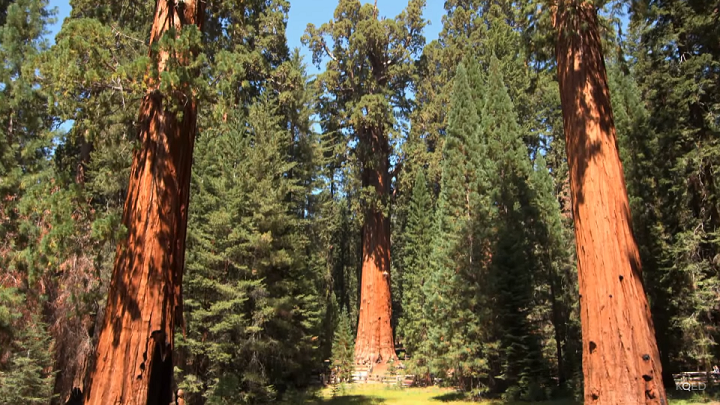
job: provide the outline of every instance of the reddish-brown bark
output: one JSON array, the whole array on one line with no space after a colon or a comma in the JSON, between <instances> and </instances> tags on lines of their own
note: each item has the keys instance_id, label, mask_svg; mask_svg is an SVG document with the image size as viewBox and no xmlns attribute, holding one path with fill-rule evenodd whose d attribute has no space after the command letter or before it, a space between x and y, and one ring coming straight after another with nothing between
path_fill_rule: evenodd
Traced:
<instances>
[{"instance_id":1,"label":"reddish-brown bark","mask_svg":"<svg viewBox=\"0 0 720 405\"><path fill-rule=\"evenodd\" d=\"M642 284L639 253L631 229L631 220L625 182L619 155L598 25L597 11L591 3L563 0L556 6L554 23L558 33L556 53L570 177L578 262L583 348L584 395L586 404L667 404L662 380L661 365L648 303Z\"/></svg>"},{"instance_id":2,"label":"reddish-brown bark","mask_svg":"<svg viewBox=\"0 0 720 405\"><path fill-rule=\"evenodd\" d=\"M365 212L362 235L362 266L361 299L355 351L355 363L360 364L384 363L391 359L396 360L391 322L390 269L390 221L382 205L387 204L390 193L389 152L389 142L382 128L373 128L359 138L370 153L364 156L362 178L363 186L374 188L377 199L383 204L371 204Z\"/></svg>"},{"instance_id":3,"label":"reddish-brown bark","mask_svg":"<svg viewBox=\"0 0 720 405\"><path fill-rule=\"evenodd\" d=\"M158 83L150 80L139 113L140 130L139 134L140 148L134 153L128 194L125 204L123 222L128 231L128 238L118 245L105 314L85 399L86 405L113 405L168 404L171 400L173 364L172 359L174 331L176 324L182 317L181 292L192 154L196 127L196 100L188 88L178 90L175 100L158 92ZM155 43L171 28L179 30L190 24L201 26L205 1L196 0L158 0L151 35L151 43ZM158 69L163 71L170 56L166 50L157 55ZM166 107L178 101L182 112L182 119ZM182 64L189 55L175 55Z\"/></svg>"}]
</instances>

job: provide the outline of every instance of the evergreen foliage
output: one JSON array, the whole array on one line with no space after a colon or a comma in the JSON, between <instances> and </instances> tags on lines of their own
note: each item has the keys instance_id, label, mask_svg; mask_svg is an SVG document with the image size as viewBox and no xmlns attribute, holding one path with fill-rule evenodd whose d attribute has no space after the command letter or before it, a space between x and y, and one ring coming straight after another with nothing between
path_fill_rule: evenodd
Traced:
<instances>
[{"instance_id":1,"label":"evergreen foliage","mask_svg":"<svg viewBox=\"0 0 720 405\"><path fill-rule=\"evenodd\" d=\"M629 56L620 58L612 66L609 76L623 162L627 174L634 224L643 263L643 273L650 299L666 384L672 382L672 372L688 369L710 370L718 354L718 330L713 325L718 315L717 296L717 222L714 165L718 158L716 139L719 130L717 116L719 103L717 90L720 50L712 40L719 24L709 16L713 13L708 3L694 7L680 2L652 2L633 5L629 39L624 44Z\"/></svg>"},{"instance_id":2,"label":"evergreen foliage","mask_svg":"<svg viewBox=\"0 0 720 405\"><path fill-rule=\"evenodd\" d=\"M490 283L495 300L494 316L497 321L496 330L499 346L497 376L508 389L506 395L511 399L523 399L538 400L543 396L542 389L546 385L543 379L546 373L540 348L538 331L532 326L530 316L536 280L537 261L533 251L533 236L530 230L535 226L538 218L532 204L536 198L529 181L532 171L527 146L523 143L522 134L512 102L507 91L498 59L491 55L482 114L482 135L492 156L496 156L492 198L496 205L498 218L492 257Z\"/></svg>"},{"instance_id":3,"label":"evergreen foliage","mask_svg":"<svg viewBox=\"0 0 720 405\"><path fill-rule=\"evenodd\" d=\"M48 403L50 399L54 397L53 392L56 373L53 369L53 342L45 324L40 320L38 315L32 313L24 324L18 318L11 325L16 332L10 337L8 344L3 350L2 356L8 359L5 367L0 368L0 404L7 405L16 404L43 405ZM16 304L25 298L17 295L14 303L5 301L7 299L13 299L12 295L17 293L13 291L4 290L0 292L0 311L4 312L8 309L7 304ZM5 323L8 319L0 319L0 322ZM0 337L3 341L6 337Z\"/></svg>"},{"instance_id":4,"label":"evergreen foliage","mask_svg":"<svg viewBox=\"0 0 720 405\"><path fill-rule=\"evenodd\" d=\"M186 312L191 333L181 344L187 351L184 369L187 392L194 394L193 385L200 381L206 386L200 393L209 403L232 400L238 403L254 403L274 398L276 389L285 389L283 383L303 384L304 370L316 361L317 340L323 312L320 287L321 275L306 255L310 240L305 236L306 220L298 215L288 197L302 190L298 180L287 177L287 172L296 165L286 159L289 137L279 124L280 117L272 99L260 101L251 108L247 121L239 113L230 117L218 137L204 137L198 145L197 168L194 185L199 203L192 209L189 237ZM281 341L294 341L291 346Z\"/></svg>"},{"instance_id":5,"label":"evergreen foliage","mask_svg":"<svg viewBox=\"0 0 720 405\"><path fill-rule=\"evenodd\" d=\"M402 120L408 116L415 103L406 93L413 87L415 73L415 59L420 53L425 40L421 33L427 22L422 17L425 0L411 0L403 11L393 19L381 18L376 5L364 4L357 0L341 0L336 7L333 20L318 27L309 23L302 41L312 51L313 61L319 68L324 58L328 58L325 72L318 76L319 111L330 140L331 194L334 194L334 176L340 162L351 165L344 173L344 192L353 196L350 200L362 226L361 251L361 300L367 304L359 312L358 331L366 331L358 334L356 341L357 362L373 362L377 359L387 360L396 356L393 346L392 326L396 324L397 311L393 317L392 304L400 303L402 295L402 270L391 277L392 264L391 260L393 181L402 167L395 145L404 138L406 132ZM396 290L394 301L390 290L394 278Z\"/></svg>"},{"instance_id":6,"label":"evergreen foliage","mask_svg":"<svg viewBox=\"0 0 720 405\"><path fill-rule=\"evenodd\" d=\"M52 274L47 268L57 264L56 257L64 251L67 234L65 216L68 212L63 205L65 192L57 189L63 182L53 185L51 150L55 126L53 117L45 113L48 101L45 92L40 88L36 70L41 56L49 46L43 37L47 32L47 26L53 23L54 10L49 9L46 0L24 0L2 5L0 33L0 150L0 404L46 404L53 396L55 373L53 342L48 326L42 319L47 291L44 287Z\"/></svg>"},{"instance_id":7,"label":"evergreen foliage","mask_svg":"<svg viewBox=\"0 0 720 405\"><path fill-rule=\"evenodd\" d=\"M188 31L179 41L161 41L166 50L202 44L202 54L190 70L174 68L167 77L193 87L201 104L193 165L183 294L184 336L176 338L176 384L191 404L257 404L273 402L309 385L311 375L330 359L346 381L351 376L361 297L364 219L374 209L390 220L394 338L409 354L402 366L424 384L436 377L479 396L533 401L582 392L581 339L569 179L549 15L543 2L447 0L439 36L425 45L422 0L412 0L397 19L382 19L373 5L356 0L340 0L332 23L309 27L303 40L318 67L327 62L319 76L308 76L301 50L289 50L286 34L289 0L209 2L202 38ZM45 37L55 14L48 0L0 1L0 276L0 404L63 403L82 390L97 336L117 243L126 236L120 221L128 185L145 77L156 74L148 45L155 1L133 0L103 4L87 0L71 0L72 11L51 47ZM720 194L717 190L720 124L718 22L716 4L661 0L633 2L629 30L614 29L614 13L602 21L614 118L637 239L667 386L676 372L711 369L719 355ZM387 193L377 194L362 175L386 163ZM367 144L368 134L382 134L387 146L382 157Z\"/></svg>"},{"instance_id":8,"label":"evergreen foliage","mask_svg":"<svg viewBox=\"0 0 720 405\"><path fill-rule=\"evenodd\" d=\"M346 310L343 310L339 318L338 324L336 328L332 348L332 366L336 371L336 377L342 382L351 382L354 363L354 335L351 326L351 322Z\"/></svg>"},{"instance_id":9,"label":"evergreen foliage","mask_svg":"<svg viewBox=\"0 0 720 405\"><path fill-rule=\"evenodd\" d=\"M402 278L402 306L403 312L397 332L402 338L402 342L405 349L416 357L415 365L421 373L427 374L427 367L422 367L427 361L420 352L427 338L428 320L425 316L425 302L424 287L429 277L431 267L429 266L434 238L432 231L433 206L424 171L421 169L416 172L416 178L413 186L412 197L408 211L407 226L404 233L405 242L402 256L404 260ZM429 357L431 353L424 353Z\"/></svg>"},{"instance_id":10,"label":"evergreen foliage","mask_svg":"<svg viewBox=\"0 0 720 405\"><path fill-rule=\"evenodd\" d=\"M567 246L572 243L571 236L563 223L559 202L555 193L555 182L548 169L548 164L544 156L539 154L534 161L535 168L528 181L534 192L535 197L531 204L536 216L536 221L532 231L532 246L536 269L536 305L546 308L541 316L549 318L549 323L545 323L545 329L551 329L543 334L544 357L552 365L553 375L558 380L559 395L573 394L581 397L581 342L577 295L577 277L573 261L572 252Z\"/></svg>"},{"instance_id":11,"label":"evergreen foliage","mask_svg":"<svg viewBox=\"0 0 720 405\"><path fill-rule=\"evenodd\" d=\"M0 29L0 57L2 61L0 68L0 109L2 134L0 142L0 199L3 203L0 209L0 236L4 242L0 264L9 271L18 272L31 281L36 281L41 275L38 260L43 260L30 247L39 240L42 229L38 225L43 215L34 215L32 207L37 204L36 197L31 194L41 188L36 182L46 176L49 163L49 150L51 146L53 118L41 112L47 108L45 93L38 89L38 80L34 70L38 65L38 58L47 47L47 42L42 37L46 32L46 26L52 22L50 12L47 8L47 1L17 1L7 7L5 24Z\"/></svg>"},{"instance_id":12,"label":"evergreen foliage","mask_svg":"<svg viewBox=\"0 0 720 405\"><path fill-rule=\"evenodd\" d=\"M436 227L431 261L433 269L424 290L427 295L425 316L429 317L428 347L424 351L431 372L441 375L449 374L466 388L472 387L487 371L486 359L482 354L482 319L477 316L481 311L481 296L482 270L487 259L484 239L479 237L482 227L478 221L486 221L489 204L481 205L480 192L484 190L481 181L490 178L479 163L481 147L479 136L479 120L464 64L460 64L456 73L449 121L448 136L444 144L442 182L436 217Z\"/></svg>"}]
</instances>

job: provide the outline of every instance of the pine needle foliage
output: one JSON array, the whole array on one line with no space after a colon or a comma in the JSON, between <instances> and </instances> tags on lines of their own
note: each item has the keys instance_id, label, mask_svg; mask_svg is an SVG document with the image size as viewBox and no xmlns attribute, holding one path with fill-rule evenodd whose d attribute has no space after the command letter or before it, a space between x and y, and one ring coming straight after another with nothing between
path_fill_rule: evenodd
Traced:
<instances>
[{"instance_id":1,"label":"pine needle foliage","mask_svg":"<svg viewBox=\"0 0 720 405\"><path fill-rule=\"evenodd\" d=\"M354 369L354 335L351 326L351 320L346 310L343 310L339 318L339 322L336 328L332 348L332 355L331 364L336 373L336 377L342 382L351 382L352 376Z\"/></svg>"}]
</instances>

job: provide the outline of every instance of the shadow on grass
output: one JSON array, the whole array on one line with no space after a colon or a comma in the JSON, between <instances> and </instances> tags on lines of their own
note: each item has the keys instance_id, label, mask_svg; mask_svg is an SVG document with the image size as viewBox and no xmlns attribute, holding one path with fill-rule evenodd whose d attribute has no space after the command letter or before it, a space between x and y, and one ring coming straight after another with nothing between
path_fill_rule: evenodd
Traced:
<instances>
[{"instance_id":1,"label":"shadow on grass","mask_svg":"<svg viewBox=\"0 0 720 405\"><path fill-rule=\"evenodd\" d=\"M572 399L568 398L562 398L558 399L554 399L541 401L519 401L496 399L488 399L481 403L484 405L530 405L534 404L539 405L582 405L582 402L578 402Z\"/></svg>"},{"instance_id":2,"label":"shadow on grass","mask_svg":"<svg viewBox=\"0 0 720 405\"><path fill-rule=\"evenodd\" d=\"M487 405L528 405L532 404L553 405L582 405L582 402L578 402L574 400L570 399L552 399L554 400L549 400L537 402L521 401L492 401Z\"/></svg>"},{"instance_id":3,"label":"shadow on grass","mask_svg":"<svg viewBox=\"0 0 720 405\"><path fill-rule=\"evenodd\" d=\"M382 398L372 396L356 395L348 395L339 397L325 399L318 401L318 404L327 405L367 405L384 404L385 400Z\"/></svg>"},{"instance_id":4,"label":"shadow on grass","mask_svg":"<svg viewBox=\"0 0 720 405\"><path fill-rule=\"evenodd\" d=\"M466 395L464 393L460 392L450 392L452 393L448 393L433 397L432 399L437 401L444 402L462 401L466 399Z\"/></svg>"}]
</instances>

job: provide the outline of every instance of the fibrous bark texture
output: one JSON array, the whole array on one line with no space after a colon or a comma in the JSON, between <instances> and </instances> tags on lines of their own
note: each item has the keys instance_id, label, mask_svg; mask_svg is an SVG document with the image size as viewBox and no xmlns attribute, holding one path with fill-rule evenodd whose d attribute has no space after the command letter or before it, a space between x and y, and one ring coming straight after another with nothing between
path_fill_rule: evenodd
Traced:
<instances>
[{"instance_id":1,"label":"fibrous bark texture","mask_svg":"<svg viewBox=\"0 0 720 405\"><path fill-rule=\"evenodd\" d=\"M196 101L188 87L177 90L177 94L163 95L158 91L159 83L149 80L147 93L142 101L139 116L141 126L139 134L140 147L134 154L128 193L124 209L123 222L128 231L127 239L118 245L105 314L85 402L89 405L150 405L170 403L172 395L173 353L174 327L182 319L181 292L192 156L196 126ZM164 33L173 27L178 33L185 25L202 25L204 2L199 0L158 0L151 35L151 44L157 43ZM159 71L163 71L171 55L163 50L156 57ZM168 107L173 102L181 106L182 117ZM181 63L187 62L189 55L173 55Z\"/></svg>"},{"instance_id":2,"label":"fibrous bark texture","mask_svg":"<svg viewBox=\"0 0 720 405\"><path fill-rule=\"evenodd\" d=\"M396 360L391 322L390 263L390 220L385 209L390 193L389 156L389 145L388 140L381 128L375 128L366 132L360 139L368 154L364 157L362 177L363 187L369 187L375 191L375 197L380 204L373 204L365 211L362 235L362 266L361 299L355 351L355 360L357 364L365 364L384 363L391 359Z\"/></svg>"},{"instance_id":3,"label":"fibrous bark texture","mask_svg":"<svg viewBox=\"0 0 720 405\"><path fill-rule=\"evenodd\" d=\"M642 284L639 253L632 233L629 206L624 177L619 156L598 26L597 10L591 3L562 0L555 11L555 26L558 32L556 53L569 169L577 250L583 344L584 404L667 404L666 395L662 382L661 365L648 303Z\"/></svg>"}]
</instances>

